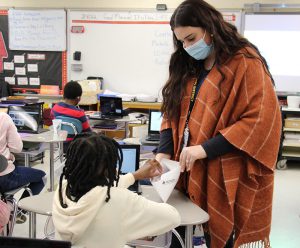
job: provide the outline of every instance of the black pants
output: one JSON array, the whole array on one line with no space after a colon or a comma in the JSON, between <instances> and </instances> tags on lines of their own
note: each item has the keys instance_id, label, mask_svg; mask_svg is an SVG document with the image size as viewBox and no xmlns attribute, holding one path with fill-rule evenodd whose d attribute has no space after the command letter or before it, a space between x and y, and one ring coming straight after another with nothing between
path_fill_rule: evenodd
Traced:
<instances>
[{"instance_id":1,"label":"black pants","mask_svg":"<svg viewBox=\"0 0 300 248\"><path fill-rule=\"evenodd\" d=\"M172 235L172 242L170 247L173 248L180 248L182 247L176 236L173 233ZM176 230L180 235L183 240L185 239L185 228L184 226L180 226L176 228ZM234 242L233 237L233 233L232 233L224 248L233 248ZM207 248L210 248L210 236L209 234L204 232L204 234L206 242Z\"/></svg>"}]
</instances>

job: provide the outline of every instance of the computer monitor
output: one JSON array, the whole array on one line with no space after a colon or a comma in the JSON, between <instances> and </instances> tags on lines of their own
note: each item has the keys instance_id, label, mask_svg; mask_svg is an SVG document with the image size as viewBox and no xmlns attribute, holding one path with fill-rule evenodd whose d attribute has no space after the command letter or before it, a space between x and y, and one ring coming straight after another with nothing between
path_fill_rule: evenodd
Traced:
<instances>
[{"instance_id":1,"label":"computer monitor","mask_svg":"<svg viewBox=\"0 0 300 248\"><path fill-rule=\"evenodd\" d=\"M65 241L52 240L44 239L32 239L28 238L10 237L1 237L0 235L0 247L3 248L53 248L71 248L71 242Z\"/></svg>"},{"instance_id":2,"label":"computer monitor","mask_svg":"<svg viewBox=\"0 0 300 248\"><path fill-rule=\"evenodd\" d=\"M146 140L151 141L159 141L160 139L160 131L162 119L162 113L158 110L149 110L149 118L148 131L148 135L146 139Z\"/></svg>"},{"instance_id":3,"label":"computer monitor","mask_svg":"<svg viewBox=\"0 0 300 248\"><path fill-rule=\"evenodd\" d=\"M100 96L100 111L102 116L117 116L122 117L123 115L123 111L122 98L118 97L106 96Z\"/></svg>"},{"instance_id":4,"label":"computer monitor","mask_svg":"<svg viewBox=\"0 0 300 248\"><path fill-rule=\"evenodd\" d=\"M40 128L41 128L41 113L40 106L38 105L30 105L26 106L9 106L8 113L9 115L12 119L17 128L18 132L33 133L38 133Z\"/></svg>"},{"instance_id":5,"label":"computer monitor","mask_svg":"<svg viewBox=\"0 0 300 248\"><path fill-rule=\"evenodd\" d=\"M139 169L140 149L140 145L131 145L123 144L125 145L120 145L123 153L123 161L121 169L121 174L122 174L132 173ZM133 185L129 187L129 190L139 193L140 191L138 181L136 181Z\"/></svg>"}]
</instances>

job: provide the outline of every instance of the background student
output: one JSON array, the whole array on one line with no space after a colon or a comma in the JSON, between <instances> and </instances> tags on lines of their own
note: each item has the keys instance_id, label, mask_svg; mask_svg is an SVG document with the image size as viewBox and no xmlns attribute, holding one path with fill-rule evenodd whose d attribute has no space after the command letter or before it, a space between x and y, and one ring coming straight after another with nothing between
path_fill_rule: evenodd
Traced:
<instances>
[{"instance_id":1,"label":"background student","mask_svg":"<svg viewBox=\"0 0 300 248\"><path fill-rule=\"evenodd\" d=\"M179 214L175 208L165 203L158 203L148 200L142 196L132 192L127 189L136 180L157 176L161 173L162 169L159 163L154 161L148 163L133 174L129 173L120 177L120 173L123 158L122 151L118 143L110 138L92 133L82 134L76 136L74 140L71 142L66 154L66 160L63 172L60 178L59 187L55 193L53 207L53 219L57 238L70 241L75 245L87 247L101 247L118 248L122 247L129 241L148 236L158 235L167 232L180 224L180 218Z\"/></svg>"},{"instance_id":2,"label":"background student","mask_svg":"<svg viewBox=\"0 0 300 248\"><path fill-rule=\"evenodd\" d=\"M18 153L22 151L23 145L21 138L17 131L17 129L9 115L0 111L0 154L4 156L7 160L8 164L6 168L0 172L0 192L6 192L12 190L29 183L29 187L34 195L39 194L43 188L45 184L46 180L46 175L44 171L32 168L21 166L15 166L14 161L15 159L13 153ZM26 217L22 211L20 211L17 216L16 223L22 223L26 221ZM28 192L24 191L20 199L29 196Z\"/></svg>"},{"instance_id":3,"label":"background student","mask_svg":"<svg viewBox=\"0 0 300 248\"><path fill-rule=\"evenodd\" d=\"M170 75L163 89L163 99L162 110L164 117L161 128L161 140L156 159L171 158L180 162L182 173L177 187L189 195L190 199L208 212L210 217L206 231L207 242L210 247L235 247L259 244L269 247L269 238L271 222L274 171L280 142L281 122L281 115L271 75L266 62L255 46L237 32L236 26L224 21L221 13L204 1L200 0L187 0L182 2L172 15L170 23L173 33L175 50L171 57L169 69Z\"/></svg>"},{"instance_id":4,"label":"background student","mask_svg":"<svg viewBox=\"0 0 300 248\"><path fill-rule=\"evenodd\" d=\"M73 118L79 120L82 124L82 132L87 132L91 131L90 125L88 120L83 110L78 107L78 105L81 99L82 93L82 88L80 84L76 81L70 81L65 85L63 94L64 100L63 102L60 102L54 105L51 111L52 118L56 118L58 116L64 116ZM68 134L67 141L68 142L69 142L74 139L74 135ZM66 151L66 146L65 149Z\"/></svg>"}]
</instances>

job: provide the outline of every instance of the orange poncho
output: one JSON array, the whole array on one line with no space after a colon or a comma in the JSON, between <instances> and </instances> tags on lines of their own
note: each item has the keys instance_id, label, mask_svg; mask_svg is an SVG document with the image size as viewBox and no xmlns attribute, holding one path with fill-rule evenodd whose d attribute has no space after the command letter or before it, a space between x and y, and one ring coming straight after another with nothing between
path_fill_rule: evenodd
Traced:
<instances>
[{"instance_id":1,"label":"orange poncho","mask_svg":"<svg viewBox=\"0 0 300 248\"><path fill-rule=\"evenodd\" d=\"M233 145L237 148L235 152L224 155L212 160L197 160L188 176L188 182L184 182L184 174L179 179L178 188L189 193L191 200L208 212L210 216L208 225L211 238L211 248L223 248L234 229L235 233L235 247L245 244L245 247L252 242L258 242L264 247L268 247L271 223L274 171L280 142L281 126L281 114L276 95L270 78L266 73L264 66L257 58L248 58L242 54L238 54L220 68L225 73L225 80L220 84L221 75L215 66L207 76L198 93L189 121L190 137L189 146L198 145L220 133ZM187 83L180 110L180 118L178 122L163 119L161 129L172 128L173 135L175 160L179 160L184 128L189 107L192 88L195 78Z\"/></svg>"}]
</instances>

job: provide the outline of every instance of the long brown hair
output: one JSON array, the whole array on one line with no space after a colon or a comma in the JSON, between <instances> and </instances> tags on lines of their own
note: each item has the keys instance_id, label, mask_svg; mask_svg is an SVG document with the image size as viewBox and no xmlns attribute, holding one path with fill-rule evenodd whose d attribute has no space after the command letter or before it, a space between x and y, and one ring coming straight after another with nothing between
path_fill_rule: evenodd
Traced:
<instances>
[{"instance_id":1,"label":"long brown hair","mask_svg":"<svg viewBox=\"0 0 300 248\"><path fill-rule=\"evenodd\" d=\"M272 77L268 69L268 66L265 59L261 55L257 47L239 34L236 27L224 20L222 14L209 4L202 0L186 0L177 7L170 20L170 25L173 32L173 41L175 50L171 56L169 67L169 77L162 91L163 101L161 110L170 120L174 119L176 120L179 116L179 108L184 92L185 87L188 80L199 75L201 68L198 62L186 53L181 42L177 40L173 30L177 27L184 27L188 26L197 27L201 27L212 35L214 50L216 55L215 60L215 65L222 77L221 82L225 79L225 75L220 68L222 64L229 60L239 52L242 51L241 53L250 58L257 58L262 62L267 73L271 78L274 85ZM258 56L251 55L247 49L247 47L255 50Z\"/></svg>"}]
</instances>

